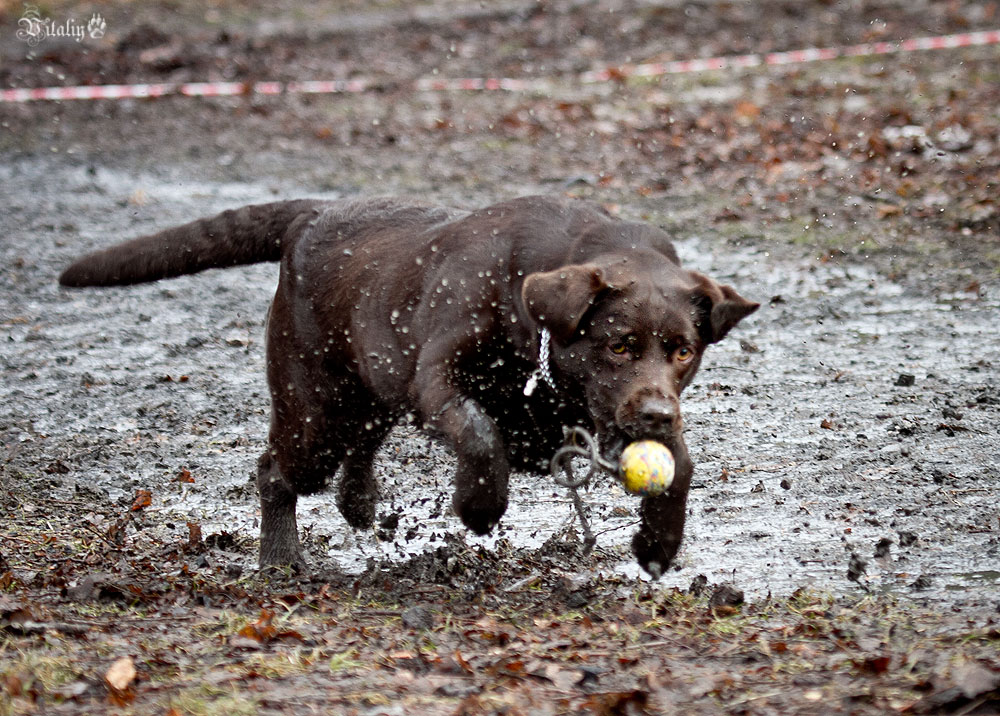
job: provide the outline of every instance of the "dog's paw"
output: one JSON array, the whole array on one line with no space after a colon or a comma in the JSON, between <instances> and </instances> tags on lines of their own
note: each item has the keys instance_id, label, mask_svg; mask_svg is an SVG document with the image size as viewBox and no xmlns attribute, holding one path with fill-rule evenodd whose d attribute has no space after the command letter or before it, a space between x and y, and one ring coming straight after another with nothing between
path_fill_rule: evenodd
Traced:
<instances>
[{"instance_id":1,"label":"dog's paw","mask_svg":"<svg viewBox=\"0 0 1000 716\"><path fill-rule=\"evenodd\" d=\"M453 510L467 528L479 535L487 535L497 525L508 507L506 484L502 489L457 490L453 496L452 505Z\"/></svg>"},{"instance_id":2,"label":"dog's paw","mask_svg":"<svg viewBox=\"0 0 1000 716\"><path fill-rule=\"evenodd\" d=\"M265 572L304 575L308 573L308 566L300 548L297 538L294 543L278 540L262 541L259 557L259 570Z\"/></svg>"},{"instance_id":3,"label":"dog's paw","mask_svg":"<svg viewBox=\"0 0 1000 716\"><path fill-rule=\"evenodd\" d=\"M658 580L670 565L679 547L679 544L665 546L651 534L643 530L641 530L634 535L632 543L632 549L641 568L649 574L654 580Z\"/></svg>"},{"instance_id":4,"label":"dog's paw","mask_svg":"<svg viewBox=\"0 0 1000 716\"><path fill-rule=\"evenodd\" d=\"M338 493L336 502L340 513L352 528L358 530L368 529L374 524L377 499L377 495L370 492L360 492L356 490L342 490Z\"/></svg>"},{"instance_id":5,"label":"dog's paw","mask_svg":"<svg viewBox=\"0 0 1000 716\"><path fill-rule=\"evenodd\" d=\"M477 535L488 535L499 522L505 510L505 505L504 508L472 506L466 506L460 510L456 505L456 512L465 526Z\"/></svg>"},{"instance_id":6,"label":"dog's paw","mask_svg":"<svg viewBox=\"0 0 1000 716\"><path fill-rule=\"evenodd\" d=\"M463 524L476 534L481 536L489 534L499 521L499 516L490 512L478 511L468 511L461 516Z\"/></svg>"}]
</instances>

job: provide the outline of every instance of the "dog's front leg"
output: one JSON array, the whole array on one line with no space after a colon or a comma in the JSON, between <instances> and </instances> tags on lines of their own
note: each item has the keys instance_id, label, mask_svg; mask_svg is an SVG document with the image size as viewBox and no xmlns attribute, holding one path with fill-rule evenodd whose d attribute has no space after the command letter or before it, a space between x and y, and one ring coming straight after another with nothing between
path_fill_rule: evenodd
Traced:
<instances>
[{"instance_id":1,"label":"dog's front leg","mask_svg":"<svg viewBox=\"0 0 1000 716\"><path fill-rule=\"evenodd\" d=\"M497 425L476 400L464 394L454 384L454 367L445 359L438 360L437 356L458 354L454 348L444 347L439 351L425 351L419 362L414 382L414 401L419 408L424 421L431 430L445 439L455 451L458 461L453 499L454 511L468 528L478 534L486 534L496 525L506 510L508 502L509 465L504 441Z\"/></svg>"},{"instance_id":2,"label":"dog's front leg","mask_svg":"<svg viewBox=\"0 0 1000 716\"><path fill-rule=\"evenodd\" d=\"M469 398L458 397L455 404L446 407L440 424L456 452L458 460L453 499L453 509L467 527L478 534L486 534L497 524L507 508L509 469L505 446L497 426L477 402Z\"/></svg>"},{"instance_id":3,"label":"dog's front leg","mask_svg":"<svg viewBox=\"0 0 1000 716\"><path fill-rule=\"evenodd\" d=\"M682 441L674 450L676 469L674 481L666 492L655 497L644 497L640 509L641 522L639 531L634 535L632 543L633 551L641 567L649 573L654 579L658 579L671 563L679 549L682 540L686 514L686 504L693 468L685 446Z\"/></svg>"}]
</instances>

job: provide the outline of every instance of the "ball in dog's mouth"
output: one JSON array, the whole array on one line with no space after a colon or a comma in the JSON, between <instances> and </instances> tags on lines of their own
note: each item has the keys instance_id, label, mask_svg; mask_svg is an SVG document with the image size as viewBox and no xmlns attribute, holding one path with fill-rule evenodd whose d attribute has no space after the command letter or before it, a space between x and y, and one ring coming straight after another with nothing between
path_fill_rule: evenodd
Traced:
<instances>
[{"instance_id":1,"label":"ball in dog's mouth","mask_svg":"<svg viewBox=\"0 0 1000 716\"><path fill-rule=\"evenodd\" d=\"M651 440L641 440L630 444L622 451L618 466L618 476L623 486L628 492L645 497L653 497L661 494L669 488L673 480L675 471L675 460L670 450L664 444Z\"/></svg>"}]
</instances>

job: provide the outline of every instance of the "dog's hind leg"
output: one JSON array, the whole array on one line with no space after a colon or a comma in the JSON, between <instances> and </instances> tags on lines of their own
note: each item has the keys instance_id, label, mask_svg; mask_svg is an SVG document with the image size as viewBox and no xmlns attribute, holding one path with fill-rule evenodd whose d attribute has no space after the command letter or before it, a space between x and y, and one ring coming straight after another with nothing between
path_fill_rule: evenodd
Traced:
<instances>
[{"instance_id":1,"label":"dog's hind leg","mask_svg":"<svg viewBox=\"0 0 1000 716\"><path fill-rule=\"evenodd\" d=\"M337 506L342 515L351 527L358 529L370 528L374 521L376 504L379 492L379 487L373 473L373 461L376 453L394 423L389 416L380 412L362 418L350 439L346 441L350 446L347 450L343 463L337 493Z\"/></svg>"},{"instance_id":2,"label":"dog's hind leg","mask_svg":"<svg viewBox=\"0 0 1000 716\"><path fill-rule=\"evenodd\" d=\"M282 474L279 465L269 450L261 456L258 463L257 482L261 511L260 545L259 562L261 567L272 567L289 566L297 570L304 570L305 564L298 536L296 518L297 494Z\"/></svg>"}]
</instances>

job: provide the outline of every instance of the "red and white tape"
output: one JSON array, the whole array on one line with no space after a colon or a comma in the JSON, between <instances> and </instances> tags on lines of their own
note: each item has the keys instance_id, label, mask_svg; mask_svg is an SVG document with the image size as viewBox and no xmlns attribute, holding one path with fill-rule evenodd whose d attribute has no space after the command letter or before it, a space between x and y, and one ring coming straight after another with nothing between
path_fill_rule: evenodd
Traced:
<instances>
[{"instance_id":1,"label":"red and white tape","mask_svg":"<svg viewBox=\"0 0 1000 716\"><path fill-rule=\"evenodd\" d=\"M966 33L909 39L897 42L877 42L830 48L811 48L782 52L740 55L607 67L564 78L419 78L412 84L413 90L431 92L472 91L545 91L551 89L556 81L594 84L634 77L652 77L709 71L795 64L848 57L855 57L1000 44L1000 29ZM167 83L0 89L0 102L24 102L40 100L87 100L158 97L167 95L204 96L363 93L379 86L380 82L364 78L347 80L279 82L219 82Z\"/></svg>"}]
</instances>

